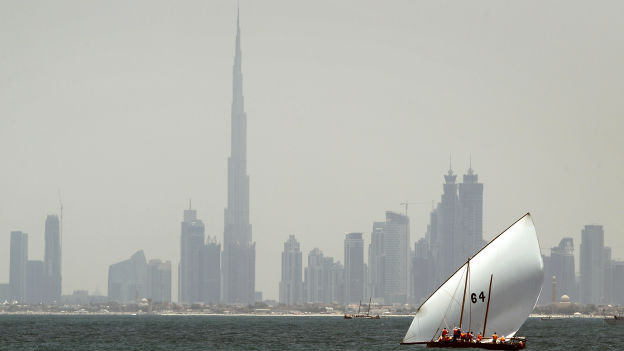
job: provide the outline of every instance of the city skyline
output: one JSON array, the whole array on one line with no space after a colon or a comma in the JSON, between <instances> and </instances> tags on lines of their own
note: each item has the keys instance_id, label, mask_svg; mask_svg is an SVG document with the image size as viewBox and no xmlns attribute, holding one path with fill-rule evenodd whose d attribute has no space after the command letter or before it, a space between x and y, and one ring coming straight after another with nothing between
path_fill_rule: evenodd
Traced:
<instances>
[{"instance_id":1,"label":"city skyline","mask_svg":"<svg viewBox=\"0 0 624 351\"><path fill-rule=\"evenodd\" d=\"M464 178L465 183L455 184L455 177L451 169L444 178L442 200L432 212L427 236L416 241L412 252L404 243L409 240L407 217L387 210L385 222L373 222L368 249L368 262L364 261L365 254L363 233L350 233L345 235L344 248L344 265L330 257L325 257L319 247L309 250L308 264L304 269L300 244L292 234L285 243L282 258L279 302L288 305L300 305L307 302L348 304L369 297L382 304L405 303L417 305L439 285L437 277L444 275L445 262L455 257L437 249L441 231L449 225L445 222L460 223L453 231L443 238L444 242L477 242L486 243L472 238L481 236L471 228L460 224L482 222L481 213L483 187L471 167ZM59 299L51 288L49 279L55 277L46 272L43 260L28 260L28 234L17 231L11 233L11 278L8 284L0 284L0 300L9 299L36 305L42 302L55 304L59 301L112 301L132 303L150 299L156 303L172 302L171 262L154 259L147 261L142 250L137 251L131 258L109 266L108 281L108 297L97 294L88 296L87 290L78 290ZM557 246L550 248L550 256L542 255L544 266L544 281L538 305L567 301L589 304L621 303L622 285L619 281L624 271L624 261L613 259L611 247L604 246L604 233L602 225L586 225L581 232L580 274L576 275L573 238L563 237ZM185 278L179 281L179 303L188 304L203 303L208 304L229 303L220 299L220 245L216 238L204 239L204 226L189 202L189 208L185 210L181 227L180 276ZM46 250L58 243L59 225L58 216L51 215L46 220L46 239ZM399 263L403 260L397 250L407 250L411 261L403 274ZM459 189L476 184L477 192L462 193ZM56 256L60 256L60 252L48 257L47 261ZM552 278L552 295L548 294ZM460 213L448 218L448 213ZM466 252L470 257L476 252ZM396 279L404 274L409 276Z\"/></svg>"},{"instance_id":2,"label":"city skyline","mask_svg":"<svg viewBox=\"0 0 624 351\"><path fill-rule=\"evenodd\" d=\"M462 10L414 3L385 6L369 4L295 4L272 2L241 4L241 25L245 34L245 107L249 113L250 218L257 247L256 288L267 298L277 298L280 245L286 235L296 234L305 255L314 246L340 261L344 232L369 232L371 223L389 210L401 213L401 201L428 202L438 199L441 176L452 152L454 167L460 175L473 164L486 184L483 235L487 241L524 212L532 212L544 254L563 237L572 237L578 253L583 225L597 223L604 225L604 245L613 247L613 258L624 256L623 222L612 202L624 194L622 180L603 181L621 173L617 151L623 148L618 82L624 73L618 63L624 48L613 36L623 25L611 16L616 10L599 7L596 14L573 21L585 8L576 2L566 3L564 16L535 16L529 4L460 6ZM19 3L1 4L0 44L8 50L0 70L0 158L4 163L0 208L0 256L9 257L10 231L29 233L29 260L44 260L44 227L47 214L59 213L59 189L64 200L63 295L78 289L105 292L107 267L141 249L177 265L180 247L179 214L189 197L202 214L206 235L221 239L227 195L226 167L230 130L233 25L236 12L235 3L185 4L172 11L162 4L80 8L62 2L31 14ZM410 247L425 234L430 207L410 205ZM0 282L9 282L9 261L0 262ZM545 13L558 13L560 5L543 5ZM89 259L93 265L88 271L81 264ZM547 46L555 38L565 46ZM459 60L457 48L466 52Z\"/></svg>"}]
</instances>

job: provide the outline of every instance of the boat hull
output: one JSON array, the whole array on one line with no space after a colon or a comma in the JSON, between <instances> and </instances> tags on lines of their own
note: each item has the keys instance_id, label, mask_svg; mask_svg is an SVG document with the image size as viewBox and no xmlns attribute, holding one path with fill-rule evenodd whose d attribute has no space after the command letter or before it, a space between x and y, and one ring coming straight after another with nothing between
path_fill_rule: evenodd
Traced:
<instances>
[{"instance_id":1,"label":"boat hull","mask_svg":"<svg viewBox=\"0 0 624 351\"><path fill-rule=\"evenodd\" d=\"M474 348L492 350L520 350L525 348L526 344L524 343L495 343L487 342L481 343L459 342L443 342L434 341L426 343L427 348Z\"/></svg>"},{"instance_id":2,"label":"boat hull","mask_svg":"<svg viewBox=\"0 0 624 351\"><path fill-rule=\"evenodd\" d=\"M344 315L344 319L380 319L380 316L378 315L372 316L374 315L359 315L355 314L357 315Z\"/></svg>"}]
</instances>

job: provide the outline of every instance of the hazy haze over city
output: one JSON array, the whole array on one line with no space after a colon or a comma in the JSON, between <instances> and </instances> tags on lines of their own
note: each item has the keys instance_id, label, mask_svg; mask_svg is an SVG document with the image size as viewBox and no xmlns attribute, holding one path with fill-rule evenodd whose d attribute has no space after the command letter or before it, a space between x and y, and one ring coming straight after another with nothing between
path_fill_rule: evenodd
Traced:
<instances>
[{"instance_id":1,"label":"hazy haze over city","mask_svg":"<svg viewBox=\"0 0 624 351\"><path fill-rule=\"evenodd\" d=\"M623 216L624 180L622 176L624 63L624 3L617 1L588 2L572 1L477 1L471 2L423 1L240 1L242 64L247 122L251 221L256 249L256 288L267 298L277 298L281 252L289 234L295 235L305 256L314 246L342 262L344 232L362 232L368 245L373 220L383 220L385 210L402 211L401 201L427 202L410 206L411 244L424 235L432 200L438 203L451 154L454 172L465 174L472 153L472 166L484 186L484 239L490 239L528 211L532 212L543 249L555 246L564 235L573 237L578 248L582 226L594 222L605 226L605 244L613 248L613 258L624 258ZM9 282L9 231L20 230L29 234L29 259L43 259L45 215L59 212L59 189L63 203L63 294L82 288L106 294L108 266L143 248L147 257L172 260L174 300L180 249L180 220L191 199L208 235L223 241L236 13L236 1L35 2L3 1L0 8L0 282Z\"/></svg>"}]
</instances>

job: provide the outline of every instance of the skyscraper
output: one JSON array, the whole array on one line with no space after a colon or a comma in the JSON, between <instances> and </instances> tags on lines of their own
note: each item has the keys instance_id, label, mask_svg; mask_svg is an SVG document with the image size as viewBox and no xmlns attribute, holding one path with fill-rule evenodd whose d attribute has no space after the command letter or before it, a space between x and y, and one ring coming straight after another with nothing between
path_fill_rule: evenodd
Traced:
<instances>
[{"instance_id":1,"label":"skyscraper","mask_svg":"<svg viewBox=\"0 0 624 351\"><path fill-rule=\"evenodd\" d=\"M429 262L434 269L430 278L429 290L435 289L473 255L486 244L482 239L483 207L483 184L478 183L478 177L470 167L461 184L456 184L456 176L450 167L444 178L443 192L441 200L431 214L431 220L427 233L427 239L430 251Z\"/></svg>"},{"instance_id":2,"label":"skyscraper","mask_svg":"<svg viewBox=\"0 0 624 351\"><path fill-rule=\"evenodd\" d=\"M206 303L216 304L220 302L221 287L221 246L217 241L217 237L208 237L203 252L203 277L204 281L203 296L203 301Z\"/></svg>"},{"instance_id":3,"label":"skyscraper","mask_svg":"<svg viewBox=\"0 0 624 351\"><path fill-rule=\"evenodd\" d=\"M589 304L597 304L601 302L603 292L604 266L604 233L602 225L586 225L582 231L582 236L580 248L580 298L582 303Z\"/></svg>"},{"instance_id":4,"label":"skyscraper","mask_svg":"<svg viewBox=\"0 0 624 351\"><path fill-rule=\"evenodd\" d=\"M385 222L374 222L371 234L371 239L369 244L368 259L368 267L369 265L368 274L368 290L372 298L384 298L384 263L383 238Z\"/></svg>"},{"instance_id":5,"label":"skyscraper","mask_svg":"<svg viewBox=\"0 0 624 351\"><path fill-rule=\"evenodd\" d=\"M44 302L45 286L46 280L44 274L44 262L40 260L28 260L26 266L25 302L28 304L39 304Z\"/></svg>"},{"instance_id":6,"label":"skyscraper","mask_svg":"<svg viewBox=\"0 0 624 351\"><path fill-rule=\"evenodd\" d=\"M181 251L179 269L179 302L184 303L189 303L204 302L204 297L202 292L204 279L203 270L203 264L204 242L205 237L204 230L204 225L202 221L197 219L197 210L192 210L189 205L189 210L184 210L184 216L181 225Z\"/></svg>"},{"instance_id":7,"label":"skyscraper","mask_svg":"<svg viewBox=\"0 0 624 351\"><path fill-rule=\"evenodd\" d=\"M459 229L464 239L464 247L463 258L466 260L484 246L482 225L483 217L483 184L478 182L478 176L470 166L467 172L463 177L463 183L459 184L459 198L458 196L460 214Z\"/></svg>"},{"instance_id":8,"label":"skyscraper","mask_svg":"<svg viewBox=\"0 0 624 351\"><path fill-rule=\"evenodd\" d=\"M147 288L146 297L151 298L154 303L167 303L171 302L171 261L164 261L157 259L151 259L147 265L147 271L146 284Z\"/></svg>"},{"instance_id":9,"label":"skyscraper","mask_svg":"<svg viewBox=\"0 0 624 351\"><path fill-rule=\"evenodd\" d=\"M45 242L44 265L45 292L44 300L48 303L54 302L59 303L62 289L61 262L61 237L59 219L58 215L48 215L45 224Z\"/></svg>"},{"instance_id":10,"label":"skyscraper","mask_svg":"<svg viewBox=\"0 0 624 351\"><path fill-rule=\"evenodd\" d=\"M613 275L614 262L612 259L612 251L611 247L604 247L603 252L603 288L600 303L603 304L612 304L617 293L614 290L615 285L612 279Z\"/></svg>"},{"instance_id":11,"label":"skyscraper","mask_svg":"<svg viewBox=\"0 0 624 351\"><path fill-rule=\"evenodd\" d=\"M346 235L344 243L344 265L345 303L356 303L360 301L364 298L365 281L364 254L364 241L361 233L350 233Z\"/></svg>"},{"instance_id":12,"label":"skyscraper","mask_svg":"<svg viewBox=\"0 0 624 351\"><path fill-rule=\"evenodd\" d=\"M20 231L11 231L10 254L10 273L9 280L11 301L12 300L20 302L24 302L26 293L26 267L28 259L28 235Z\"/></svg>"},{"instance_id":13,"label":"skyscraper","mask_svg":"<svg viewBox=\"0 0 624 351\"><path fill-rule=\"evenodd\" d=\"M386 222L374 222L369 249L369 293L376 298L383 297L385 303L406 303L410 292L410 274L409 225L409 219L404 215L393 212L386 211Z\"/></svg>"},{"instance_id":14,"label":"skyscraper","mask_svg":"<svg viewBox=\"0 0 624 351\"><path fill-rule=\"evenodd\" d=\"M302 255L299 242L295 239L294 235L290 235L288 240L284 244L284 249L282 253L282 273L281 280L279 284L279 302L283 304L290 305L300 304L303 302L302 261Z\"/></svg>"},{"instance_id":15,"label":"skyscraper","mask_svg":"<svg viewBox=\"0 0 624 351\"><path fill-rule=\"evenodd\" d=\"M231 115L231 155L228 160L228 204L224 214L224 243L222 261L223 277L222 281L223 299L228 303L253 303L255 299L255 244L252 240L252 230L249 218L249 178L246 167L246 149L247 121L244 106L242 66L242 59L240 43L240 26L239 17L237 14L237 29L233 70L233 95Z\"/></svg>"},{"instance_id":16,"label":"skyscraper","mask_svg":"<svg viewBox=\"0 0 624 351\"><path fill-rule=\"evenodd\" d=\"M340 261L335 262L332 257L325 257L324 262L324 270L329 273L325 275L323 284L324 296L324 302L329 303L343 303L345 294L345 270Z\"/></svg>"},{"instance_id":17,"label":"skyscraper","mask_svg":"<svg viewBox=\"0 0 624 351\"><path fill-rule=\"evenodd\" d=\"M436 206L437 232L435 236L438 241L435 246L437 249L437 257L435 257L436 273L436 286L441 283L457 269L462 261L460 250L464 247L457 236L458 226L458 204L456 176L450 167L448 173L444 176L445 182L443 186L443 192L440 203Z\"/></svg>"},{"instance_id":18,"label":"skyscraper","mask_svg":"<svg viewBox=\"0 0 624 351\"><path fill-rule=\"evenodd\" d=\"M556 296L558 300L563 294L568 295L572 301L576 301L576 282L574 256L574 246L573 239L569 237L565 237L560 242L558 246L551 248L550 264L550 276L554 275L556 277L557 285Z\"/></svg>"},{"instance_id":19,"label":"skyscraper","mask_svg":"<svg viewBox=\"0 0 624 351\"><path fill-rule=\"evenodd\" d=\"M386 215L386 220L383 231L384 272L384 299L385 303L406 303L409 295L410 267L410 245L409 220L407 216L387 210Z\"/></svg>"},{"instance_id":20,"label":"skyscraper","mask_svg":"<svg viewBox=\"0 0 624 351\"><path fill-rule=\"evenodd\" d=\"M614 292L612 304L613 303L621 306L624 305L624 262L620 261L613 261L612 263L611 274L610 278L612 282L613 286L612 288Z\"/></svg>"},{"instance_id":21,"label":"skyscraper","mask_svg":"<svg viewBox=\"0 0 624 351\"><path fill-rule=\"evenodd\" d=\"M164 303L171 302L171 262L157 259L153 259L148 262L143 251L139 250L132 255L129 259L113 264L109 266L108 281L108 297L110 300L124 303L137 303L143 298L151 299L155 303Z\"/></svg>"},{"instance_id":22,"label":"skyscraper","mask_svg":"<svg viewBox=\"0 0 624 351\"><path fill-rule=\"evenodd\" d=\"M432 268L429 263L428 247L426 238L422 238L415 243L414 257L412 258L411 273L411 285L412 289L411 294L411 301L413 304L420 305L429 295L429 277Z\"/></svg>"},{"instance_id":23,"label":"skyscraper","mask_svg":"<svg viewBox=\"0 0 624 351\"><path fill-rule=\"evenodd\" d=\"M308 303L314 303L323 302L324 292L324 288L323 283L325 275L328 274L325 270L325 258L322 251L316 247L308 253L308 262L304 275L304 301Z\"/></svg>"},{"instance_id":24,"label":"skyscraper","mask_svg":"<svg viewBox=\"0 0 624 351\"><path fill-rule=\"evenodd\" d=\"M139 302L137 300L147 296L147 268L146 258L142 250L139 250L128 259L109 266L108 281L108 296L109 300L125 303Z\"/></svg>"}]
</instances>

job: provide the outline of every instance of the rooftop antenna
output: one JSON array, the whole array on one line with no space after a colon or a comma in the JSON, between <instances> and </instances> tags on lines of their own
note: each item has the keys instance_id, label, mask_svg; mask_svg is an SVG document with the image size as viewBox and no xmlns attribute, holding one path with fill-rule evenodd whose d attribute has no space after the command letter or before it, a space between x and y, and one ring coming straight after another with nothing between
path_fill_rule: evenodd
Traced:
<instances>
[{"instance_id":1,"label":"rooftop antenna","mask_svg":"<svg viewBox=\"0 0 624 351\"><path fill-rule=\"evenodd\" d=\"M189 199L189 210L193 209L192 208L192 201L193 200Z\"/></svg>"}]
</instances>

